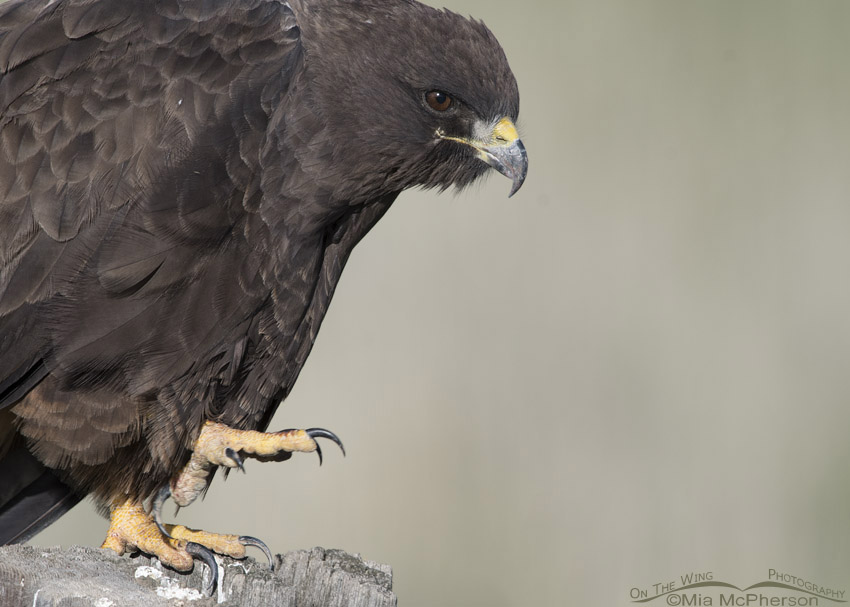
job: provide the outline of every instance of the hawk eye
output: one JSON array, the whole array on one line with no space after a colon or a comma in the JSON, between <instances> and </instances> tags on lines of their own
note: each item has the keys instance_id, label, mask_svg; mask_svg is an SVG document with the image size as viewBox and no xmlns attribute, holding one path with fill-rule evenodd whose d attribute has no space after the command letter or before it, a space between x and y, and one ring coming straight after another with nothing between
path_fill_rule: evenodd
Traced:
<instances>
[{"instance_id":1,"label":"hawk eye","mask_svg":"<svg viewBox=\"0 0 850 607\"><path fill-rule=\"evenodd\" d=\"M441 91L433 90L426 93L425 98L429 106L434 110L441 112L448 110L452 103L452 97Z\"/></svg>"}]
</instances>

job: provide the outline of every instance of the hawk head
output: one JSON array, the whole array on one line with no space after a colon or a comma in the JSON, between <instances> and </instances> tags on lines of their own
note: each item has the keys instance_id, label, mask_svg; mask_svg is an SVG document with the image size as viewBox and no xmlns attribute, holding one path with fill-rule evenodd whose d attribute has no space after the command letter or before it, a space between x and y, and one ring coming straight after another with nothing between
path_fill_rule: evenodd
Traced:
<instances>
[{"instance_id":1,"label":"hawk head","mask_svg":"<svg viewBox=\"0 0 850 607\"><path fill-rule=\"evenodd\" d=\"M332 172L337 184L349 180L348 188L367 197L417 186L442 189L466 186L492 167L513 181L510 196L521 187L528 168L527 154L515 126L519 109L519 91L503 50L492 33L482 22L407 0L335 0L314 4L301 0L293 5L302 31L308 104L325 128L325 134L334 144L322 149L324 170ZM313 139L317 153L322 138ZM347 191L349 201L359 198Z\"/></svg>"}]
</instances>

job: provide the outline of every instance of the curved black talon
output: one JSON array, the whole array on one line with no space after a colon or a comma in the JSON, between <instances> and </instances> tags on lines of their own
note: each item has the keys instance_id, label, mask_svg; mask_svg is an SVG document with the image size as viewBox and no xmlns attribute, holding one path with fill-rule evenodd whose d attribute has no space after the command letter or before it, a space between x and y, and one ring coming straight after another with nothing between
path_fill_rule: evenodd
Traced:
<instances>
[{"instance_id":1,"label":"curved black talon","mask_svg":"<svg viewBox=\"0 0 850 607\"><path fill-rule=\"evenodd\" d=\"M170 485L166 484L158 492L152 503L152 515L155 523L159 530L165 537L172 538L172 537L166 530L161 517L161 510L166 500L171 496Z\"/></svg>"},{"instance_id":2,"label":"curved black talon","mask_svg":"<svg viewBox=\"0 0 850 607\"><path fill-rule=\"evenodd\" d=\"M201 560L206 563L210 570L210 580L204 584L202 589L204 596L211 597L218 582L218 567L212 551L198 543L192 542L187 542L186 547L186 552L192 556Z\"/></svg>"},{"instance_id":3,"label":"curved black talon","mask_svg":"<svg viewBox=\"0 0 850 607\"><path fill-rule=\"evenodd\" d=\"M230 459L235 462L238 469L243 473L245 473L245 469L243 464L243 460L239 453L228 446L225 450L225 455Z\"/></svg>"},{"instance_id":4,"label":"curved black talon","mask_svg":"<svg viewBox=\"0 0 850 607\"><path fill-rule=\"evenodd\" d=\"M328 430L321 428L312 428L304 430L311 438L315 439L319 437L329 439L338 445L345 457L345 449L342 442L336 434Z\"/></svg>"},{"instance_id":5,"label":"curved black talon","mask_svg":"<svg viewBox=\"0 0 850 607\"><path fill-rule=\"evenodd\" d=\"M245 546L253 546L262 550L267 558L269 563L269 567L272 572L274 571L274 560L271 552L267 545L263 541L251 536L239 536L238 541Z\"/></svg>"}]
</instances>

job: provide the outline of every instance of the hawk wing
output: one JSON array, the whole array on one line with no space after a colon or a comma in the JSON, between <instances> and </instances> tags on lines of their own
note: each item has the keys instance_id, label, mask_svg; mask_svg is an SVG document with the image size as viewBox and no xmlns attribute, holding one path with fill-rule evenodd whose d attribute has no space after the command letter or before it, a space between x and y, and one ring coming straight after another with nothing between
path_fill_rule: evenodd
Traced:
<instances>
[{"instance_id":1,"label":"hawk wing","mask_svg":"<svg viewBox=\"0 0 850 607\"><path fill-rule=\"evenodd\" d=\"M128 323L160 321L144 315L170 286L190 287L209 272L224 241L233 240L240 218L260 194L254 168L270 110L285 85L286 73L270 73L270 66L283 66L298 42L298 29L287 5L256 0L238 3L198 1L196 11L169 1L156 2L152 14L137 14L152 3L103 0L73 2L44 1L7 3L0 10L0 406L15 402L51 368L72 369L87 348L100 350L105 358L119 354L107 341L117 331L129 331ZM214 315L205 322L211 328L221 320Z\"/></svg>"}]
</instances>

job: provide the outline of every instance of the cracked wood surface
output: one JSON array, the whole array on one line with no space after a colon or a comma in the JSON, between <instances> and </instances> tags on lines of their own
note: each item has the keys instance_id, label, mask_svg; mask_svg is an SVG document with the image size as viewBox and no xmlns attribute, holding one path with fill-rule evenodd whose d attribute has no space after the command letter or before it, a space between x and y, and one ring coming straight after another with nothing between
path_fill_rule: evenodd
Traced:
<instances>
[{"instance_id":1,"label":"cracked wood surface","mask_svg":"<svg viewBox=\"0 0 850 607\"><path fill-rule=\"evenodd\" d=\"M395 607L398 601L392 590L392 572L389 566L363 560L359 555L322 548L295 551L276 556L275 573L250 558L238 561L227 557L219 558L219 585L212 597L203 597L200 591L204 577L210 575L206 565L196 561L194 569L190 574L182 574L161 566L157 560L142 555L118 557L114 552L91 547L47 548L23 545L0 546L0 606L63 607L205 607L215 605L230 607L254 606L311 607Z\"/></svg>"}]
</instances>

